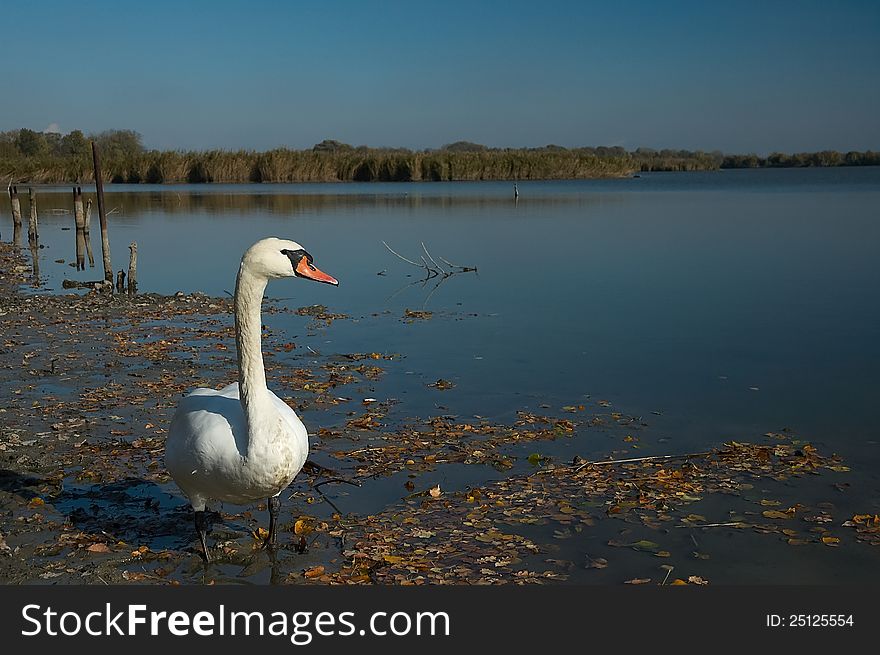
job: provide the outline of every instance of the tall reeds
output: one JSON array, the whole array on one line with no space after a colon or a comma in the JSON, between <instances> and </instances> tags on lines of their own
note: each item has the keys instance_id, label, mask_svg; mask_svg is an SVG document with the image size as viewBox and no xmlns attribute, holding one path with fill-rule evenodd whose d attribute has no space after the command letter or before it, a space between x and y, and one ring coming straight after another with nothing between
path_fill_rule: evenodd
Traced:
<instances>
[{"instance_id":1,"label":"tall reeds","mask_svg":"<svg viewBox=\"0 0 880 655\"><path fill-rule=\"evenodd\" d=\"M296 182L517 180L574 179L627 176L637 171L682 171L745 167L863 165L880 164L880 154L872 152L842 154L830 152L793 155L775 154L765 158L684 151L658 151L643 149L628 153L621 148L591 148L569 149L554 146L535 149L430 150L420 152L398 149L351 148L295 150L280 148L262 152L213 150L205 151L145 151L120 155L109 154L103 162L103 181L109 183L291 183ZM80 154L37 154L28 156L0 152L0 178L25 183L87 183L93 181L91 160Z\"/></svg>"},{"instance_id":2,"label":"tall reeds","mask_svg":"<svg viewBox=\"0 0 880 655\"><path fill-rule=\"evenodd\" d=\"M279 149L264 152L244 151L146 151L121 157L108 156L103 164L103 181L110 183L212 183L285 182L492 180L522 179L562 179L626 175L639 169L639 164L629 155L600 157L577 150L551 151L518 149L488 150L481 152L458 152L441 150L420 152L401 150L359 148L329 151ZM93 176L89 160L80 156L68 155L0 156L0 177L30 183L92 182Z\"/></svg>"}]
</instances>

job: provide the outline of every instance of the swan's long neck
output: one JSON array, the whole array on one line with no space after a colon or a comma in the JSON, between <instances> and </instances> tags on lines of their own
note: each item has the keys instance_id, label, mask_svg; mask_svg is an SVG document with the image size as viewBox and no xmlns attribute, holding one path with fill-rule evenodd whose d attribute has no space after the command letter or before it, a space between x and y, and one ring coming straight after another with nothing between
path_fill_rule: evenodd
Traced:
<instances>
[{"instance_id":1,"label":"swan's long neck","mask_svg":"<svg viewBox=\"0 0 880 655\"><path fill-rule=\"evenodd\" d=\"M249 438L253 441L261 426L266 424L277 413L267 388L262 353L261 305L267 282L265 277L256 275L249 271L246 265L242 264L237 279L235 297L235 322L239 377L240 401L247 421Z\"/></svg>"}]
</instances>

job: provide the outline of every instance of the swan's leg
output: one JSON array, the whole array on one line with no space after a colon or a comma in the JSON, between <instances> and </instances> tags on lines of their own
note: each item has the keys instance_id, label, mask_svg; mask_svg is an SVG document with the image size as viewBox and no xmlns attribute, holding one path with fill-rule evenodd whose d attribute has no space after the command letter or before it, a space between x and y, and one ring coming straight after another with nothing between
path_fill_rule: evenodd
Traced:
<instances>
[{"instance_id":1,"label":"swan's leg","mask_svg":"<svg viewBox=\"0 0 880 655\"><path fill-rule=\"evenodd\" d=\"M265 545L271 548L275 547L278 518L280 512L281 502L280 495L278 496L270 497L268 500L268 506L270 517L269 528L269 532L266 540Z\"/></svg>"},{"instance_id":2,"label":"swan's leg","mask_svg":"<svg viewBox=\"0 0 880 655\"><path fill-rule=\"evenodd\" d=\"M201 542L206 562L210 563L210 557L206 541L206 533L207 529L206 524L206 511L202 510L203 511L195 511L195 526Z\"/></svg>"}]
</instances>

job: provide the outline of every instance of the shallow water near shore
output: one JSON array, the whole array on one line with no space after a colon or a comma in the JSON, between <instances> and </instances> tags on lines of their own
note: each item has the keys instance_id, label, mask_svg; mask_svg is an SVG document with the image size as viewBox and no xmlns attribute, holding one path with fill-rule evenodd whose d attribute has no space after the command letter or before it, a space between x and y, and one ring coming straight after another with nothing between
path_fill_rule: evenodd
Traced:
<instances>
[{"instance_id":1,"label":"shallow water near shore","mask_svg":"<svg viewBox=\"0 0 880 655\"><path fill-rule=\"evenodd\" d=\"M526 461L532 452L552 460L684 454L787 430L827 453L838 453L849 467L846 512L880 513L880 435L875 424L880 356L880 220L880 168L838 168L645 174L633 179L520 183L517 201L511 183L466 183L202 186L107 186L106 191L114 269L126 269L129 241L138 242L140 290L165 294L199 291L219 297L233 290L241 251L258 239L270 235L297 240L314 256L317 266L341 280L339 289L296 281L273 281L267 292L276 304L298 307L319 304L346 317L326 322L289 312L263 315L269 335L294 347L273 359L276 372L348 353L378 353L394 357L379 362L383 375L341 392L350 400L331 407L304 407L300 413L312 433L341 426L366 396L389 404L388 416L399 423L437 416L510 423L522 412L575 418L599 404L633 417L633 433L596 433L509 449L515 474L534 470ZM869 581L870 550L837 557L821 551L769 559L779 564L765 571L739 550L703 566L715 579L751 583ZM40 278L35 293L59 293L63 279L88 280L102 277L96 211L91 232L97 267L81 273L70 267L74 249L70 189L39 189L41 220ZM374 514L408 496L401 474L372 482L374 493L347 488L324 489L344 512ZM505 475L490 467L450 465L424 475L420 482L458 491ZM423 270L397 259L381 242L412 260L430 257L478 269L423 281ZM806 491L784 484L774 492L792 504L808 497L822 501L835 476ZM583 560L584 540L561 537L555 558ZM581 567L570 573L572 582L615 582L606 572ZM614 538L615 530L601 525L590 538L603 544ZM80 502L74 493L63 511L74 512ZM4 212L0 229L6 241L11 230ZM316 454L317 462L332 465L325 452ZM442 378L450 388L430 386Z\"/></svg>"}]
</instances>

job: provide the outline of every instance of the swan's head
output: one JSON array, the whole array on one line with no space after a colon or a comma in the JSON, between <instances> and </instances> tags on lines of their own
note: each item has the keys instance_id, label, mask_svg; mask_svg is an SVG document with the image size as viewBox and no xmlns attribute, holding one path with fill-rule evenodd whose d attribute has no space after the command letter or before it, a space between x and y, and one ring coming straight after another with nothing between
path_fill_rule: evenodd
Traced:
<instances>
[{"instance_id":1,"label":"swan's head","mask_svg":"<svg viewBox=\"0 0 880 655\"><path fill-rule=\"evenodd\" d=\"M334 285L338 285L338 280L314 267L312 256L299 244L293 241L280 239L272 237L257 242L246 251L242 258L242 267L255 274L269 278L300 277Z\"/></svg>"}]
</instances>

